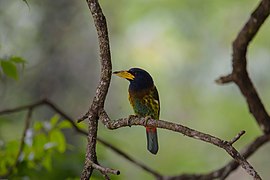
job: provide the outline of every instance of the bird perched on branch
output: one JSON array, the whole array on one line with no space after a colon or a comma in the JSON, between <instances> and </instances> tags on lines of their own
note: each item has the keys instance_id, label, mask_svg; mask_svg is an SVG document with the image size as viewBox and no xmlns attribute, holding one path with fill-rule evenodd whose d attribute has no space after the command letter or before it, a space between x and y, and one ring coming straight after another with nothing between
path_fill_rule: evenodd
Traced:
<instances>
[{"instance_id":1,"label":"bird perched on branch","mask_svg":"<svg viewBox=\"0 0 270 180\"><path fill-rule=\"evenodd\" d=\"M134 110L135 114L142 117L150 117L154 119L159 119L160 108L158 92L155 86L152 78L148 72L142 69L138 68L132 68L127 71L117 71L112 74L114 74L120 77L127 79L130 83L128 93L129 91L129 101ZM158 151L158 142L157 131L156 127L150 127L146 126L147 145L147 149L153 154L156 154Z\"/></svg>"}]
</instances>

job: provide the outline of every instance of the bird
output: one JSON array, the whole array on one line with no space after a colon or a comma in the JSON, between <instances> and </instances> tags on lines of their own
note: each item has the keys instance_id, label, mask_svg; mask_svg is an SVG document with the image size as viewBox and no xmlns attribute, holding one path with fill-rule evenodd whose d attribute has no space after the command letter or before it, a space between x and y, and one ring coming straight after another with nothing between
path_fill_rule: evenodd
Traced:
<instances>
[{"instance_id":1,"label":"bird","mask_svg":"<svg viewBox=\"0 0 270 180\"><path fill-rule=\"evenodd\" d=\"M160 111L160 106L159 95L157 89L151 76L148 72L140 68L132 68L128 70L116 71L112 73L124 79L126 79L130 82L128 90L128 98L131 105L136 115L140 117L150 117L157 120L159 119ZM157 128L155 127L146 126L147 148L152 154L157 154L159 148L158 143Z\"/></svg>"}]
</instances>

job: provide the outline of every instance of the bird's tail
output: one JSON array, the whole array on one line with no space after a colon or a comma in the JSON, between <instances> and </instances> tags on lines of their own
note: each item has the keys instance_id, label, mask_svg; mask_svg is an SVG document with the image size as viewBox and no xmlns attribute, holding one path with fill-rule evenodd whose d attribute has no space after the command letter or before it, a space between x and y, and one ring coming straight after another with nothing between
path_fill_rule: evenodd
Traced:
<instances>
[{"instance_id":1,"label":"bird's tail","mask_svg":"<svg viewBox=\"0 0 270 180\"><path fill-rule=\"evenodd\" d=\"M158 150L158 144L157 129L154 127L146 127L147 144L147 149L153 154L157 154Z\"/></svg>"}]
</instances>

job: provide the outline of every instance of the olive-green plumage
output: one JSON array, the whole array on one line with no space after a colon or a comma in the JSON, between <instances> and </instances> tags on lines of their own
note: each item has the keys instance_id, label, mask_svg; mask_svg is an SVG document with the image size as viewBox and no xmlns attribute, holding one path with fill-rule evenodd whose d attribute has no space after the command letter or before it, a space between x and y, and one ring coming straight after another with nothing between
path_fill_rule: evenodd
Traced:
<instances>
[{"instance_id":1,"label":"olive-green plumage","mask_svg":"<svg viewBox=\"0 0 270 180\"><path fill-rule=\"evenodd\" d=\"M159 119L160 108L158 92L155 86L152 78L148 72L139 68L131 68L130 70L126 71L121 71L115 72L113 73L121 77L125 78L130 81L129 90L129 100L134 110L135 114L140 116L145 117L149 116L155 119ZM156 154L158 151L158 143L157 132L156 127L146 127L147 143L147 148L151 153Z\"/></svg>"}]
</instances>

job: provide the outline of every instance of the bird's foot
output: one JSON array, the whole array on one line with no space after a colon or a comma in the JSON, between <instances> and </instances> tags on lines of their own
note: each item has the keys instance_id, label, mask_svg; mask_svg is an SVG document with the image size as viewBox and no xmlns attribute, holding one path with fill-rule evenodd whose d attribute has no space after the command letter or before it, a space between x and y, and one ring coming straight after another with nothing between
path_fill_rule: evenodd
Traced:
<instances>
[{"instance_id":1,"label":"bird's foot","mask_svg":"<svg viewBox=\"0 0 270 180\"><path fill-rule=\"evenodd\" d=\"M153 119L152 118L151 116L147 116L145 117L144 126L146 127L149 119Z\"/></svg>"},{"instance_id":2,"label":"bird's foot","mask_svg":"<svg viewBox=\"0 0 270 180\"><path fill-rule=\"evenodd\" d=\"M134 115L129 115L128 120L127 118L127 123L130 128L131 126L131 120L132 118L136 118L138 116Z\"/></svg>"}]
</instances>

